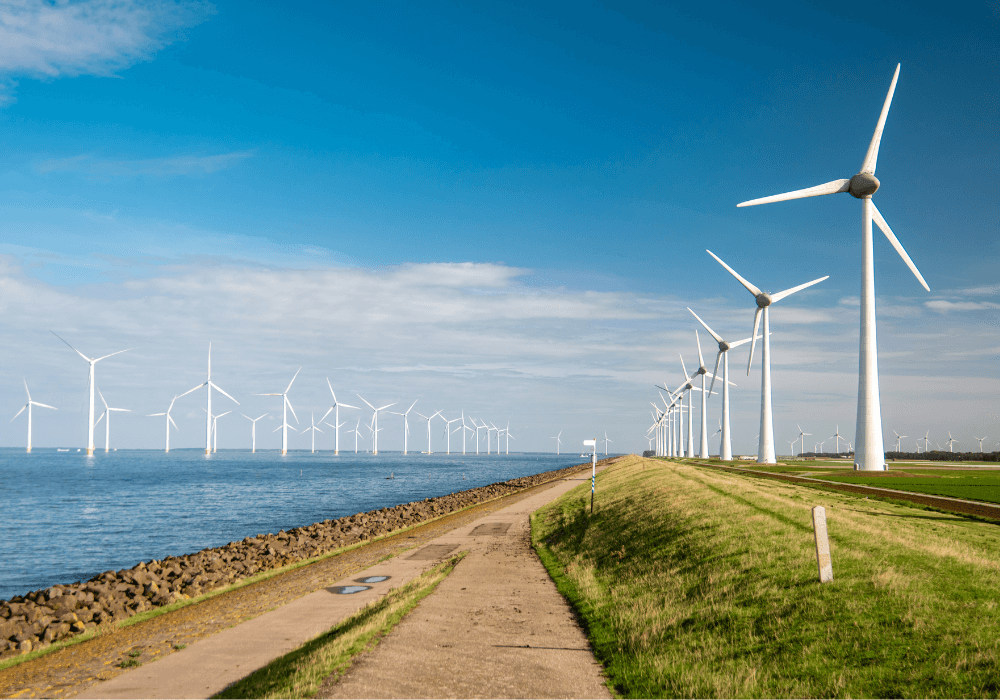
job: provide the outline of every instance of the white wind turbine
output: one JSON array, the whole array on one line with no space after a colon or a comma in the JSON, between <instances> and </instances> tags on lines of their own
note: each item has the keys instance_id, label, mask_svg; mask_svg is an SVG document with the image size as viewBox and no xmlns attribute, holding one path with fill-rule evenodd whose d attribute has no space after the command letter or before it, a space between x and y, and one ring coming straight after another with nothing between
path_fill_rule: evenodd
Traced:
<instances>
[{"instance_id":1,"label":"white wind turbine","mask_svg":"<svg viewBox=\"0 0 1000 700\"><path fill-rule=\"evenodd\" d=\"M470 415L470 421L472 422L475 429L476 437L476 454L478 455L480 454L479 445L479 431L486 427L485 423L481 426L477 424L475 419Z\"/></svg>"},{"instance_id":2,"label":"white wind turbine","mask_svg":"<svg viewBox=\"0 0 1000 700\"><path fill-rule=\"evenodd\" d=\"M435 417L440 416L440 410L429 417L423 415L418 412L415 412L419 417L427 421L427 434L428 446L426 454L432 454L431 443L431 420Z\"/></svg>"},{"instance_id":3,"label":"white wind turbine","mask_svg":"<svg viewBox=\"0 0 1000 700\"><path fill-rule=\"evenodd\" d=\"M177 425L173 420L170 413L178 397L176 395L171 401L169 406L166 412L154 414L147 414L147 417L165 416L166 429L165 442L165 452L169 452L169 445L170 427L172 423L175 429L179 429Z\"/></svg>"},{"instance_id":4,"label":"white wind turbine","mask_svg":"<svg viewBox=\"0 0 1000 700\"><path fill-rule=\"evenodd\" d=\"M212 397L212 390L213 388L221 393L225 396L239 405L237 401L214 383L211 378L211 343L210 341L208 353L207 378L205 382L178 396L180 398L189 394L203 387L207 387L207 404L205 410L207 415L206 436L206 454L213 452L212 437L213 430Z\"/></svg>"},{"instance_id":5,"label":"white wind turbine","mask_svg":"<svg viewBox=\"0 0 1000 700\"><path fill-rule=\"evenodd\" d=\"M949 438L946 444L948 444L950 452L954 452L953 448L953 444L958 441L954 439L949 430Z\"/></svg>"},{"instance_id":6,"label":"white wind turbine","mask_svg":"<svg viewBox=\"0 0 1000 700\"><path fill-rule=\"evenodd\" d=\"M794 449L794 445L799 442L799 437L797 437L790 441L790 448L792 452L791 452L790 456L794 457L795 456Z\"/></svg>"},{"instance_id":7,"label":"white wind turbine","mask_svg":"<svg viewBox=\"0 0 1000 700\"><path fill-rule=\"evenodd\" d=\"M730 384L729 377L728 351L753 340L753 338L747 338L731 343L727 342L710 328L695 312L688 307L688 309L717 342L719 347L715 367L713 371L713 380L709 389L711 393L721 360L723 367L723 374L722 378L723 390L723 399L721 429L722 434L720 446L720 459L724 461L732 461L729 388Z\"/></svg>"},{"instance_id":8,"label":"white wind turbine","mask_svg":"<svg viewBox=\"0 0 1000 700\"><path fill-rule=\"evenodd\" d=\"M115 352L95 359L89 358L72 346L66 341L52 331L49 331L63 342L89 363L89 403L88 426L88 435L87 454L92 455L94 451L94 429L96 424L94 419L95 409L95 367L96 363L109 357L129 351L136 348L131 348Z\"/></svg>"},{"instance_id":9,"label":"white wind turbine","mask_svg":"<svg viewBox=\"0 0 1000 700\"><path fill-rule=\"evenodd\" d=\"M844 438L839 435L839 423L836 428L835 435L827 439L836 439L836 450L837 454L840 454L839 445L839 440Z\"/></svg>"},{"instance_id":10,"label":"white wind turbine","mask_svg":"<svg viewBox=\"0 0 1000 700\"><path fill-rule=\"evenodd\" d=\"M896 437L896 442L895 451L900 453L900 447L901 439L908 437L907 435L902 435L898 434L894 429L893 432Z\"/></svg>"},{"instance_id":11,"label":"white wind turbine","mask_svg":"<svg viewBox=\"0 0 1000 700\"><path fill-rule=\"evenodd\" d=\"M301 366L295 374L284 392L278 393L273 393L255 394L261 396L281 396L283 400L283 412L282 425L272 432L282 431L282 445L281 454L287 454L287 429L291 427L293 431L298 431L287 422L287 413L290 408L297 423L299 422L287 395L301 370Z\"/></svg>"},{"instance_id":12,"label":"white wind turbine","mask_svg":"<svg viewBox=\"0 0 1000 700\"><path fill-rule=\"evenodd\" d=\"M109 407L98 387L98 394L105 407L105 410L95 424L99 424L102 419L106 419L106 438L105 453L109 452L110 436L110 412L131 412L130 409L116 408Z\"/></svg>"},{"instance_id":13,"label":"white wind turbine","mask_svg":"<svg viewBox=\"0 0 1000 700\"><path fill-rule=\"evenodd\" d=\"M255 453L256 422L269 415L266 413L255 419L251 418L245 414L240 414L252 422L252 453Z\"/></svg>"},{"instance_id":14,"label":"white wind turbine","mask_svg":"<svg viewBox=\"0 0 1000 700\"><path fill-rule=\"evenodd\" d=\"M878 226L925 290L929 291L928 285L872 201L872 196L881 186L875 175L876 165L883 131L900 70L897 64L876 128L859 173L848 179L835 180L818 186L740 203L740 207L801 198L845 192L862 201L862 281L860 315L859 376L856 435L855 468L859 470L885 470L885 459L882 438L876 334L875 291L872 221Z\"/></svg>"},{"instance_id":15,"label":"white wind turbine","mask_svg":"<svg viewBox=\"0 0 1000 700\"><path fill-rule=\"evenodd\" d=\"M757 463L775 464L772 410L771 403L769 309L770 305L806 288L828 279L827 276L772 294L765 293L742 277L713 253L709 249L707 252L739 281L755 298L756 306L747 372L748 376L755 349L757 333L762 315L763 317L762 346L761 414L760 421L760 438Z\"/></svg>"},{"instance_id":16,"label":"white wind turbine","mask_svg":"<svg viewBox=\"0 0 1000 700\"><path fill-rule=\"evenodd\" d=\"M975 440L979 441L980 445L980 449L979 452L982 453L983 451L983 441L989 437L987 436L981 437L974 437Z\"/></svg>"},{"instance_id":17,"label":"white wind turbine","mask_svg":"<svg viewBox=\"0 0 1000 700\"><path fill-rule=\"evenodd\" d=\"M334 402L333 406L327 412L320 421L322 423L329 414L332 409L335 413L335 419L334 423L331 427L335 427L335 454L339 454L339 428L344 424L339 421L339 408L342 407L351 409L360 410L359 407L345 404L339 403L333 390L329 378L327 378L328 386L331 392Z\"/></svg>"},{"instance_id":18,"label":"white wind turbine","mask_svg":"<svg viewBox=\"0 0 1000 700\"><path fill-rule=\"evenodd\" d=\"M409 432L408 423L408 414L411 412L418 400L415 400L407 410L406 412L389 412L395 415L401 415L404 419L404 431L403 454L406 455L408 450L408 436Z\"/></svg>"},{"instance_id":19,"label":"white wind turbine","mask_svg":"<svg viewBox=\"0 0 1000 700\"><path fill-rule=\"evenodd\" d=\"M491 440L490 433L494 431L498 431L498 447L497 454L499 454L499 430L491 422L487 428L487 455L491 454L490 450L491 448ZM485 424L484 422L484 427L486 427Z\"/></svg>"},{"instance_id":20,"label":"white wind turbine","mask_svg":"<svg viewBox=\"0 0 1000 700\"><path fill-rule=\"evenodd\" d=\"M505 430L505 454L509 456L509 440L513 439L517 440L510 434L509 421ZM499 444L498 447L499 450Z\"/></svg>"},{"instance_id":21,"label":"white wind turbine","mask_svg":"<svg viewBox=\"0 0 1000 700\"><path fill-rule=\"evenodd\" d=\"M442 414L442 419L446 421L447 445L447 451L446 453L450 455L450 436L453 432L457 432L457 431L462 428L458 427L453 431L449 428L452 423L460 422L461 419L446 420Z\"/></svg>"},{"instance_id":22,"label":"white wind turbine","mask_svg":"<svg viewBox=\"0 0 1000 700\"><path fill-rule=\"evenodd\" d=\"M462 411L462 421L463 429L462 433L463 437L463 455L467 454L466 453L466 433L469 431L473 431L473 429L468 427L465 423L464 412L464 408Z\"/></svg>"},{"instance_id":23,"label":"white wind turbine","mask_svg":"<svg viewBox=\"0 0 1000 700\"><path fill-rule=\"evenodd\" d=\"M32 400L25 379L24 384L26 390L28 401L15 415L11 420L12 423L23 411L27 410L28 433L27 440L27 447L26 452L31 452L32 448L32 407L37 406L47 408L54 410L58 410L57 408L37 402Z\"/></svg>"},{"instance_id":24,"label":"white wind turbine","mask_svg":"<svg viewBox=\"0 0 1000 700\"><path fill-rule=\"evenodd\" d=\"M797 423L797 427L799 431L799 435L796 439L801 441L800 454L804 454L804 436L810 436L813 434L803 432L800 426Z\"/></svg>"},{"instance_id":25,"label":"white wind turbine","mask_svg":"<svg viewBox=\"0 0 1000 700\"><path fill-rule=\"evenodd\" d=\"M686 381L672 393L677 394L681 392L687 391L688 407L688 427L686 439L687 447L687 457L691 458L695 457L693 439L693 398L692 393L694 389L694 376L688 376L682 355L679 355L682 366L682 371ZM685 456L683 446L683 413L680 417L679 432L680 438L678 444L682 447L679 451L679 456ZM684 397L681 393L681 404L682 406ZM669 392L664 386L663 388Z\"/></svg>"},{"instance_id":26,"label":"white wind turbine","mask_svg":"<svg viewBox=\"0 0 1000 700\"><path fill-rule=\"evenodd\" d=\"M605 436L604 440L601 441L604 442L605 450L605 456L608 456L608 443L610 443L614 441L610 439L609 439L606 432L605 431Z\"/></svg>"},{"instance_id":27,"label":"white wind turbine","mask_svg":"<svg viewBox=\"0 0 1000 700\"><path fill-rule=\"evenodd\" d=\"M360 428L360 418L358 418L357 424L355 429L348 431L348 434L355 433L355 454L359 453L358 452L358 439L360 435L359 426Z\"/></svg>"},{"instance_id":28,"label":"white wind turbine","mask_svg":"<svg viewBox=\"0 0 1000 700\"><path fill-rule=\"evenodd\" d=\"M696 328L696 340L698 352L699 366L692 377L701 376L701 392L702 396L701 409L700 448L700 456L703 460L709 458L707 427L707 404L708 390L706 386L706 377L712 378L714 383L715 375L707 370L700 345L700 338Z\"/></svg>"},{"instance_id":29,"label":"white wind turbine","mask_svg":"<svg viewBox=\"0 0 1000 700\"><path fill-rule=\"evenodd\" d=\"M227 412L217 415L212 418L213 449L212 452L217 452L218 423L218 419L225 416L230 414L233 411L227 411Z\"/></svg>"},{"instance_id":30,"label":"white wind turbine","mask_svg":"<svg viewBox=\"0 0 1000 700\"><path fill-rule=\"evenodd\" d=\"M303 432L311 432L311 453L315 453L315 436L316 432L324 432L315 425L314 412L311 411L310 414L311 418L311 422L310 427L304 429Z\"/></svg>"},{"instance_id":31,"label":"white wind turbine","mask_svg":"<svg viewBox=\"0 0 1000 700\"><path fill-rule=\"evenodd\" d=\"M373 420L370 429L372 432L372 454L378 454L378 438L377 433L381 430L378 426L378 413L397 404L396 402L377 408L370 403L358 394L356 395L373 410Z\"/></svg>"},{"instance_id":32,"label":"white wind turbine","mask_svg":"<svg viewBox=\"0 0 1000 700\"><path fill-rule=\"evenodd\" d=\"M924 453L928 452L929 448L929 429L927 430L925 434L925 438L923 439L925 444L924 447Z\"/></svg>"},{"instance_id":33,"label":"white wind turbine","mask_svg":"<svg viewBox=\"0 0 1000 700\"><path fill-rule=\"evenodd\" d=\"M557 442L557 455L560 455L561 437L562 431L560 431L557 436L554 436L550 439L555 439Z\"/></svg>"}]
</instances>

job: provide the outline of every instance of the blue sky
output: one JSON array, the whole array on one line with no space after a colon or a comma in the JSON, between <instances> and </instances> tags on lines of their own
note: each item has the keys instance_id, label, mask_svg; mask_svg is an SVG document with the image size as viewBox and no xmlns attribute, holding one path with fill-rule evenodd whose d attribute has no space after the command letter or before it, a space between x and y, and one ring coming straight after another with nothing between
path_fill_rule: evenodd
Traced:
<instances>
[{"instance_id":1,"label":"blue sky","mask_svg":"<svg viewBox=\"0 0 1000 700\"><path fill-rule=\"evenodd\" d=\"M903 64L880 153L878 206L932 287L925 294L884 240L876 241L884 431L1000 435L997 143L997 5L902 4L857 8L793 2L752 9L743 4L387 4L344 7L333 4L98 2L16 3L0 10L0 123L7 138L0 159L5 330L0 331L2 402L16 413L25 377L62 412L36 421L36 444L78 444L83 370L47 331L52 328L94 355L139 345L98 381L138 414L152 412L197 381L208 340L217 343L217 371L259 412L249 395L304 366L297 406L324 411L325 376L346 390L423 403L519 427L523 449L545 449L560 428L580 439L606 428L621 449L641 449L652 380L680 383L678 352L694 365L691 307L727 337L748 336L753 302L703 251L708 247L761 286L779 290L828 273L830 280L788 301L773 317L777 446L793 422L852 435L856 386L860 207L845 195L737 210L738 201L851 176L860 166L896 63ZM759 378L755 369L734 392L736 451L753 451ZM160 424L131 416L121 447L158 445ZM198 445L199 408L191 403L176 443ZM220 428L220 445L240 446L247 430ZM0 430L0 444L23 445L22 426Z\"/></svg>"}]
</instances>

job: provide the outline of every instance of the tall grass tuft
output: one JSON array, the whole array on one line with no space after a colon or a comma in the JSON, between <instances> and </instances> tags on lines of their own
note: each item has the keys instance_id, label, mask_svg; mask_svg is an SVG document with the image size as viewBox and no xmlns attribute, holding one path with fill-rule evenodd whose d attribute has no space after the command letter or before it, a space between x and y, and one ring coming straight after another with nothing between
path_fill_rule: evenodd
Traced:
<instances>
[{"instance_id":1,"label":"tall grass tuft","mask_svg":"<svg viewBox=\"0 0 1000 700\"><path fill-rule=\"evenodd\" d=\"M1000 693L1000 618L996 605L1000 588L1000 528L996 525L940 513L666 462L633 457L598 475L595 515L588 515L589 486L573 490L534 514L531 533L537 550L560 588L580 613L597 655L617 692L627 697L983 697ZM819 584L809 510L815 505L826 506L835 580Z\"/></svg>"}]
</instances>

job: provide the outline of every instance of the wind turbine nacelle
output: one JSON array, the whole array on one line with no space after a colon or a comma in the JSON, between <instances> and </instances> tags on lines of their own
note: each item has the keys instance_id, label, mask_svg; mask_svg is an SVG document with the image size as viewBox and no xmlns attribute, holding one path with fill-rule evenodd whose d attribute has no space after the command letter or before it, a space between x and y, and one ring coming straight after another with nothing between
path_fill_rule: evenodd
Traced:
<instances>
[{"instance_id":1,"label":"wind turbine nacelle","mask_svg":"<svg viewBox=\"0 0 1000 700\"><path fill-rule=\"evenodd\" d=\"M861 172L857 174L850 179L849 186L849 193L856 198L861 199L872 196L880 187L880 182L873 174Z\"/></svg>"},{"instance_id":2,"label":"wind turbine nacelle","mask_svg":"<svg viewBox=\"0 0 1000 700\"><path fill-rule=\"evenodd\" d=\"M755 297L757 304L759 308L765 308L769 306L772 302L771 296L767 292L763 292Z\"/></svg>"}]
</instances>

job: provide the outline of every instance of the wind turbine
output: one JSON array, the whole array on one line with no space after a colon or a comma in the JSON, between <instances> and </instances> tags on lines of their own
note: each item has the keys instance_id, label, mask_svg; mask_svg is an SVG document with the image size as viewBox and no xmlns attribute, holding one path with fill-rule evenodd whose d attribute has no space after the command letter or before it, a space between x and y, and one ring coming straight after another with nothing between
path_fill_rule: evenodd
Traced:
<instances>
[{"instance_id":1,"label":"wind turbine","mask_svg":"<svg viewBox=\"0 0 1000 700\"><path fill-rule=\"evenodd\" d=\"M982 443L989 436L979 437L974 437L975 440L979 441L980 445L980 449L979 452L982 453L983 451L983 447Z\"/></svg>"},{"instance_id":2,"label":"wind turbine","mask_svg":"<svg viewBox=\"0 0 1000 700\"><path fill-rule=\"evenodd\" d=\"M953 444L958 441L953 438L952 437L950 431L949 432L949 438L946 444L948 444L950 452L954 452L953 448Z\"/></svg>"},{"instance_id":3,"label":"wind turbine","mask_svg":"<svg viewBox=\"0 0 1000 700\"><path fill-rule=\"evenodd\" d=\"M14 414L14 418L9 419L11 423L27 409L28 411L28 452L31 452L31 406L40 406L43 408L50 408L54 411L60 410L54 406L50 406L44 403L40 403L31 400L31 393L28 389L28 380L24 379L24 390L28 395L28 402L21 407L21 410Z\"/></svg>"},{"instance_id":4,"label":"wind turbine","mask_svg":"<svg viewBox=\"0 0 1000 700\"><path fill-rule=\"evenodd\" d=\"M314 412L311 411L311 423L309 428L305 428L303 432L311 432L311 453L315 453L315 436L316 432L324 432L315 425L314 416Z\"/></svg>"},{"instance_id":5,"label":"wind turbine","mask_svg":"<svg viewBox=\"0 0 1000 700\"><path fill-rule=\"evenodd\" d=\"M720 459L724 461L732 461L729 388L729 374L728 351L753 340L755 338L747 338L731 343L727 342L710 328L695 312L688 307L688 309L717 342L719 347L714 370L712 383L709 389L710 393L714 385L715 377L718 373L720 360L723 364L723 399L721 429L722 434L720 446Z\"/></svg>"},{"instance_id":6,"label":"wind turbine","mask_svg":"<svg viewBox=\"0 0 1000 700\"><path fill-rule=\"evenodd\" d=\"M404 432L403 455L407 454L408 448L408 436L409 432L408 425L408 414L413 408L418 401L416 399L407 410L406 412L389 412L395 415L401 415L404 419Z\"/></svg>"},{"instance_id":7,"label":"wind turbine","mask_svg":"<svg viewBox=\"0 0 1000 700\"><path fill-rule=\"evenodd\" d=\"M325 420L331 410L335 410L335 425L332 426L335 428L335 454L339 454L339 427L343 425L339 420L339 409L341 406L352 409L360 410L359 407L339 403L332 388L329 378L327 378L328 386L331 392L334 402L333 406L327 412L321 420L321 424Z\"/></svg>"},{"instance_id":8,"label":"wind turbine","mask_svg":"<svg viewBox=\"0 0 1000 700\"><path fill-rule=\"evenodd\" d=\"M795 456L794 449L794 445L799 441L799 437L797 437L790 441L790 448L792 452L790 456L794 457Z\"/></svg>"},{"instance_id":9,"label":"wind turbine","mask_svg":"<svg viewBox=\"0 0 1000 700\"><path fill-rule=\"evenodd\" d=\"M797 439L801 440L800 454L804 454L804 437L813 435L802 431L801 427L797 423L797 427L799 430L799 435Z\"/></svg>"},{"instance_id":10,"label":"wind turbine","mask_svg":"<svg viewBox=\"0 0 1000 700\"><path fill-rule=\"evenodd\" d=\"M94 451L94 429L96 424L94 419L95 409L95 367L96 363L109 357L129 351L136 348L131 348L115 352L95 359L89 358L72 346L66 341L52 331L49 331L63 342L89 363L89 402L87 454L92 455Z\"/></svg>"},{"instance_id":11,"label":"wind turbine","mask_svg":"<svg viewBox=\"0 0 1000 700\"><path fill-rule=\"evenodd\" d=\"M836 448L837 454L840 454L839 445L839 440L843 438L839 434L839 423L836 428L835 435L827 439L836 439Z\"/></svg>"},{"instance_id":12,"label":"wind turbine","mask_svg":"<svg viewBox=\"0 0 1000 700\"><path fill-rule=\"evenodd\" d=\"M252 453L255 453L255 442L256 426L256 422L269 415L266 413L255 419L251 418L245 414L240 414L252 422Z\"/></svg>"},{"instance_id":13,"label":"wind turbine","mask_svg":"<svg viewBox=\"0 0 1000 700\"><path fill-rule=\"evenodd\" d=\"M763 315L761 403L760 431L761 439L758 449L758 463L769 464L775 463L772 410L771 403L770 355L769 306L801 290L828 279L828 275L774 294L765 293L742 277L708 249L709 254L737 279L755 298L757 306L755 312L750 353L747 370L748 376L753 358L760 319Z\"/></svg>"},{"instance_id":14,"label":"wind turbine","mask_svg":"<svg viewBox=\"0 0 1000 700\"><path fill-rule=\"evenodd\" d=\"M881 186L875 175L876 165L883 131L900 70L897 64L876 128L859 172L849 179L840 179L813 187L739 203L738 207L845 192L862 201L862 281L860 315L859 373L856 436L855 468L859 470L886 470L882 438L876 334L875 289L872 222L878 226L925 290L930 291L926 282L872 201L872 196Z\"/></svg>"},{"instance_id":15,"label":"wind turbine","mask_svg":"<svg viewBox=\"0 0 1000 700\"><path fill-rule=\"evenodd\" d=\"M110 434L110 412L130 412L130 409L116 408L109 407L98 387L98 394L105 407L105 411L95 424L106 418L106 440L105 453L109 452Z\"/></svg>"},{"instance_id":16,"label":"wind turbine","mask_svg":"<svg viewBox=\"0 0 1000 700\"><path fill-rule=\"evenodd\" d=\"M26 451L30 453L32 449L32 406L38 406L48 408L54 410L59 410L54 407L34 401L31 398L25 379L24 383L27 395L28 401L11 420L12 423L23 411L27 410L28 432L27 443L27 447Z\"/></svg>"},{"instance_id":17,"label":"wind turbine","mask_svg":"<svg viewBox=\"0 0 1000 700\"><path fill-rule=\"evenodd\" d=\"M476 451L477 457L479 454L479 430L480 430L486 427L485 423L481 426L477 424L475 419L470 416L470 421L472 421L475 428L476 436Z\"/></svg>"},{"instance_id":18,"label":"wind turbine","mask_svg":"<svg viewBox=\"0 0 1000 700\"><path fill-rule=\"evenodd\" d=\"M924 449L924 453L928 452L929 436L929 429L928 429L925 434L924 443L925 441Z\"/></svg>"},{"instance_id":19,"label":"wind turbine","mask_svg":"<svg viewBox=\"0 0 1000 700\"><path fill-rule=\"evenodd\" d=\"M686 381L673 393L688 391L688 427L686 439L687 453L687 458L694 458L693 429L693 397L691 393L694 389L694 377L687 374L683 356L679 355L682 366L682 371ZM681 437L683 440L683 429L681 426ZM685 456L682 448L680 456ZM683 403L683 394L680 402ZM683 417L681 417L681 424L683 421Z\"/></svg>"},{"instance_id":20,"label":"wind turbine","mask_svg":"<svg viewBox=\"0 0 1000 700\"><path fill-rule=\"evenodd\" d=\"M465 423L464 412L464 408L462 411L462 423L464 428L462 432L463 438L463 455L467 454L466 453L466 435L467 431L472 431L472 428L469 428Z\"/></svg>"},{"instance_id":21,"label":"wind turbine","mask_svg":"<svg viewBox=\"0 0 1000 700\"><path fill-rule=\"evenodd\" d=\"M227 412L217 415L212 418L213 447L213 452L217 452L217 438L218 434L217 427L217 422L219 418L229 415L233 411L227 411Z\"/></svg>"},{"instance_id":22,"label":"wind turbine","mask_svg":"<svg viewBox=\"0 0 1000 700\"><path fill-rule=\"evenodd\" d=\"M561 437L562 431L560 431L557 436L554 436L550 439L555 439L557 442L557 455L560 455Z\"/></svg>"},{"instance_id":23,"label":"wind turbine","mask_svg":"<svg viewBox=\"0 0 1000 700\"><path fill-rule=\"evenodd\" d=\"M487 455L491 454L490 450L491 448L491 440L490 433L494 431L500 431L491 422L487 428L484 421L484 426L487 430ZM499 454L499 433L498 436L498 447L497 454Z\"/></svg>"},{"instance_id":24,"label":"wind turbine","mask_svg":"<svg viewBox=\"0 0 1000 700\"><path fill-rule=\"evenodd\" d=\"M370 403L358 394L357 394L359 398L369 406L373 411L373 418L372 425L370 429L372 432L372 454L378 454L378 449L377 432L381 430L378 426L378 413L392 406L396 405L396 402L377 408Z\"/></svg>"},{"instance_id":25,"label":"wind turbine","mask_svg":"<svg viewBox=\"0 0 1000 700\"><path fill-rule=\"evenodd\" d=\"M440 411L439 411L429 417L423 415L418 412L414 412L419 416L427 421L427 431L428 445L427 454L432 454L431 443L431 420L436 417L440 415Z\"/></svg>"},{"instance_id":26,"label":"wind turbine","mask_svg":"<svg viewBox=\"0 0 1000 700\"><path fill-rule=\"evenodd\" d=\"M457 428L453 432L450 428L450 424L457 422L460 422L461 419L446 420L442 414L442 419L446 421L447 444L447 454L451 455L450 454L450 435L455 432L461 428Z\"/></svg>"},{"instance_id":27,"label":"wind turbine","mask_svg":"<svg viewBox=\"0 0 1000 700\"><path fill-rule=\"evenodd\" d=\"M170 414L174 404L178 397L176 395L171 401L169 406L166 412L154 414L147 414L147 417L164 416L166 417L165 424L166 422L165 452L169 452L169 446L170 426L172 423L175 429L179 429L177 425L173 420Z\"/></svg>"},{"instance_id":28,"label":"wind turbine","mask_svg":"<svg viewBox=\"0 0 1000 700\"><path fill-rule=\"evenodd\" d=\"M509 456L509 439L516 439L510 434L509 425L509 421L505 430L505 454ZM499 450L499 443L498 448Z\"/></svg>"},{"instance_id":29,"label":"wind turbine","mask_svg":"<svg viewBox=\"0 0 1000 700\"><path fill-rule=\"evenodd\" d=\"M360 435L359 429L360 425L360 418L358 418L357 424L355 429L348 431L348 435L352 432L356 434L355 443L355 454L359 453L358 452L358 439Z\"/></svg>"},{"instance_id":30,"label":"wind turbine","mask_svg":"<svg viewBox=\"0 0 1000 700\"><path fill-rule=\"evenodd\" d=\"M903 435L898 434L894 429L893 431L896 437L896 446L895 451L900 453L900 447L901 439L909 436Z\"/></svg>"},{"instance_id":31,"label":"wind turbine","mask_svg":"<svg viewBox=\"0 0 1000 700\"><path fill-rule=\"evenodd\" d=\"M287 395L302 368L300 367L295 374L284 392L278 393L255 394L261 396L281 396L283 400L283 414L282 425L272 432L282 431L282 444L281 455L287 454L287 430L290 426L287 422L287 413L290 408L297 423L299 422ZM291 428L296 432L295 428Z\"/></svg>"},{"instance_id":32,"label":"wind turbine","mask_svg":"<svg viewBox=\"0 0 1000 700\"><path fill-rule=\"evenodd\" d=\"M609 439L606 432L605 433L605 437L603 441L605 446L605 456L608 456L608 443L613 442L613 441Z\"/></svg>"},{"instance_id":33,"label":"wind turbine","mask_svg":"<svg viewBox=\"0 0 1000 700\"><path fill-rule=\"evenodd\" d=\"M213 426L212 401L212 390L213 388L221 393L225 396L239 405L237 401L214 383L211 378L211 343L210 341L208 355L208 366L207 381L176 397L178 398L185 396L203 387L207 387L207 404L205 410L207 415L206 438L206 454L213 452L212 438Z\"/></svg>"}]
</instances>

